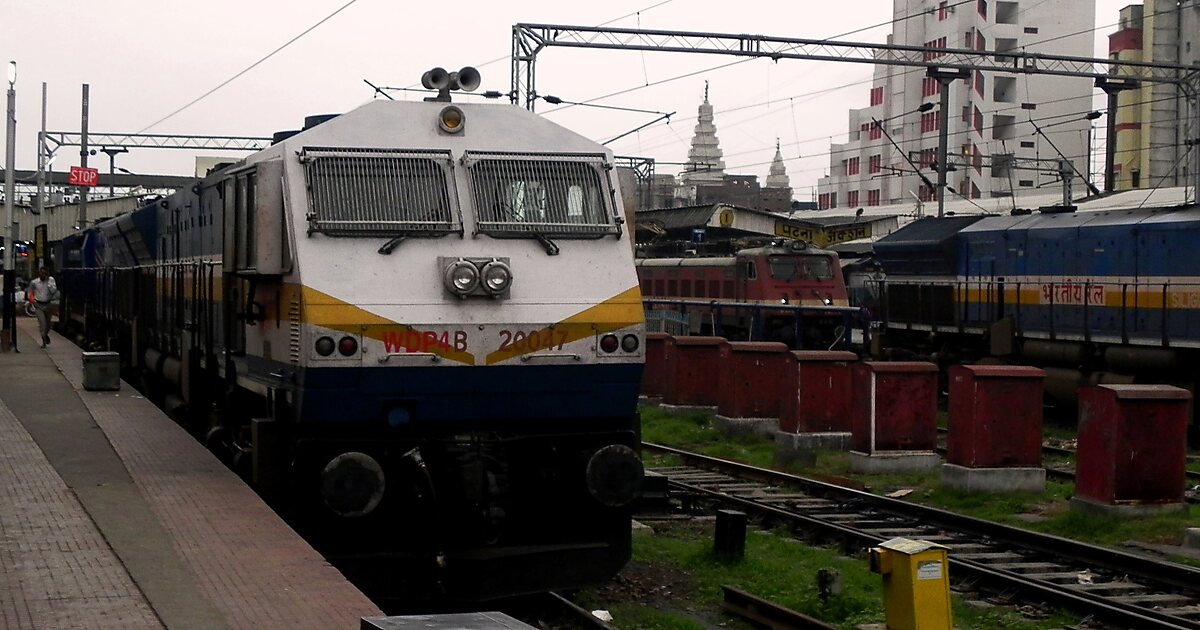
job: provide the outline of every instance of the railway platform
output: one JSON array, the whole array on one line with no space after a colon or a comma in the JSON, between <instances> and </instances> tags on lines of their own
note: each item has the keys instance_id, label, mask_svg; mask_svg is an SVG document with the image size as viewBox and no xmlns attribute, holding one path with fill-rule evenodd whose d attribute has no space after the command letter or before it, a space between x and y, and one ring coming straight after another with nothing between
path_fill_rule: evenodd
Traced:
<instances>
[{"instance_id":1,"label":"railway platform","mask_svg":"<svg viewBox=\"0 0 1200 630\"><path fill-rule=\"evenodd\" d=\"M51 346L38 348L35 320L20 320L18 328L20 353L0 354L0 628L358 628L362 617L380 616L381 611L266 506L252 490L174 422L126 383L119 392L83 391L80 348L53 332Z\"/></svg>"}]
</instances>

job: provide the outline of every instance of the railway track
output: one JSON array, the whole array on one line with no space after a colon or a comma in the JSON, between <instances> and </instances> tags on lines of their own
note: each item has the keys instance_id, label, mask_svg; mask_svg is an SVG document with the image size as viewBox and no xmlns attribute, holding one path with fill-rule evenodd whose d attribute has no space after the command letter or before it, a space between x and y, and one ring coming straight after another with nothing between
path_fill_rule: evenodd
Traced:
<instances>
[{"instance_id":1,"label":"railway track","mask_svg":"<svg viewBox=\"0 0 1200 630\"><path fill-rule=\"evenodd\" d=\"M685 465L653 470L668 477L671 490L704 500L734 506L761 519L786 522L821 538L832 538L866 547L897 536L931 541L950 547L951 572L957 580L968 580L980 587L1019 594L1024 601L1046 602L1121 628L1200 629L1200 569L1012 527L808 479L647 443L645 451L676 455Z\"/></svg>"}]
</instances>

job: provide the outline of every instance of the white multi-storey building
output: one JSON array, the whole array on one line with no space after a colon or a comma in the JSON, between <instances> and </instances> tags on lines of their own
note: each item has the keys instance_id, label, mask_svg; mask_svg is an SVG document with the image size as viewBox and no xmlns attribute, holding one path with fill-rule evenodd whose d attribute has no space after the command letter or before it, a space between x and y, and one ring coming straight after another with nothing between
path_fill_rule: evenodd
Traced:
<instances>
[{"instance_id":1,"label":"white multi-storey building","mask_svg":"<svg viewBox=\"0 0 1200 630\"><path fill-rule=\"evenodd\" d=\"M1092 109L1093 81L1086 78L977 72L970 78L949 84L948 185L961 194L973 198L1018 195L1055 182L1054 163L1060 151L1084 174L1088 173L1091 121L1084 117ZM885 130L935 185L939 126L939 83L922 68L880 65L875 70L867 107L849 112L849 142L831 146L829 174L818 181L818 204L824 208L897 204L915 198L925 201L936 200L936 191L924 185L901 154L889 142ZM894 29L887 42L891 44L993 51L998 58L1013 50L1092 58L1096 0L894 0ZM935 107L923 113L917 109L927 102ZM1040 164L1046 173L1024 168ZM1079 182L1074 189L1082 193L1086 188ZM935 60L939 53L930 51L928 57Z\"/></svg>"}]
</instances>

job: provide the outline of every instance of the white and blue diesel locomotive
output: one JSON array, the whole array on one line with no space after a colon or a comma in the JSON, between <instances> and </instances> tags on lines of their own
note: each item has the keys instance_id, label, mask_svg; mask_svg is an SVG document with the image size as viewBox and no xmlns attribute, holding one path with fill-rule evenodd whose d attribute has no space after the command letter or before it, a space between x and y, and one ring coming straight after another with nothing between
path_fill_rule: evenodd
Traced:
<instances>
[{"instance_id":1,"label":"white and blue diesel locomotive","mask_svg":"<svg viewBox=\"0 0 1200 630\"><path fill-rule=\"evenodd\" d=\"M606 148L515 106L449 102L447 83L477 81L466 68L459 77L434 71L432 86L443 88L440 98L425 102L375 101L336 117L312 117L303 129L169 197L99 225L65 242L63 323L89 342L120 351L127 372L143 375L147 391L214 447L223 448L342 570L388 580L397 591L476 599L595 583L616 573L630 554L630 506L641 484L636 405L643 360L644 315L612 155Z\"/></svg>"}]
</instances>

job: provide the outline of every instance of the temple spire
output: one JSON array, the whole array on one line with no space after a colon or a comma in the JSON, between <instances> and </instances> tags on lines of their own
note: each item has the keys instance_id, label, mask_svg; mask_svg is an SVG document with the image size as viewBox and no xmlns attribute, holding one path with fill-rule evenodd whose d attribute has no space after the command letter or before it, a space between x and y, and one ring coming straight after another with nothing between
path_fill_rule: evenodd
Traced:
<instances>
[{"instance_id":1,"label":"temple spire","mask_svg":"<svg viewBox=\"0 0 1200 630\"><path fill-rule=\"evenodd\" d=\"M777 137L776 150L765 185L769 188L790 188L790 180L786 172L779 139Z\"/></svg>"},{"instance_id":2,"label":"temple spire","mask_svg":"<svg viewBox=\"0 0 1200 630\"><path fill-rule=\"evenodd\" d=\"M699 107L698 119L688 156L688 162L681 177L684 184L710 183L723 182L725 165L722 158L723 154L717 138L712 106L709 102L709 88L707 80L705 86L704 101Z\"/></svg>"}]
</instances>

